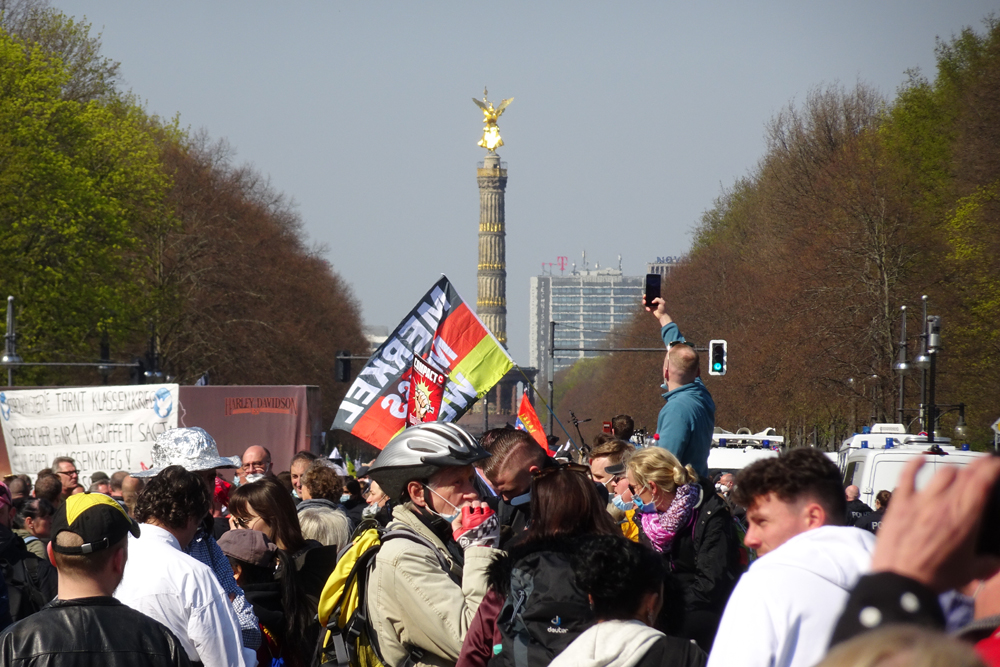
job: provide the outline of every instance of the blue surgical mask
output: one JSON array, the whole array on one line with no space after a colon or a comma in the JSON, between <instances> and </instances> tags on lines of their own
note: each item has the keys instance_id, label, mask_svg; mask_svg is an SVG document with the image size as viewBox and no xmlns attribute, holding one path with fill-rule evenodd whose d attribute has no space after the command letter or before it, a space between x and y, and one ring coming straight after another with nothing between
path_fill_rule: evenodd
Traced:
<instances>
[{"instance_id":1,"label":"blue surgical mask","mask_svg":"<svg viewBox=\"0 0 1000 667\"><path fill-rule=\"evenodd\" d=\"M513 506L520 506L529 503L531 498L531 494L529 489L529 491L513 498L508 503Z\"/></svg>"},{"instance_id":2,"label":"blue surgical mask","mask_svg":"<svg viewBox=\"0 0 1000 667\"><path fill-rule=\"evenodd\" d=\"M622 498L621 494L616 494L611 500L612 505L622 511L627 511L635 508L634 502L630 502L626 503Z\"/></svg>"},{"instance_id":3,"label":"blue surgical mask","mask_svg":"<svg viewBox=\"0 0 1000 667\"><path fill-rule=\"evenodd\" d=\"M636 511L642 514L651 514L657 512L654 502L646 503L637 495L633 495L633 502L635 505Z\"/></svg>"},{"instance_id":4,"label":"blue surgical mask","mask_svg":"<svg viewBox=\"0 0 1000 667\"><path fill-rule=\"evenodd\" d=\"M341 503L345 503L349 501L351 499L351 495L349 493L345 493L340 497L340 501Z\"/></svg>"}]
</instances>

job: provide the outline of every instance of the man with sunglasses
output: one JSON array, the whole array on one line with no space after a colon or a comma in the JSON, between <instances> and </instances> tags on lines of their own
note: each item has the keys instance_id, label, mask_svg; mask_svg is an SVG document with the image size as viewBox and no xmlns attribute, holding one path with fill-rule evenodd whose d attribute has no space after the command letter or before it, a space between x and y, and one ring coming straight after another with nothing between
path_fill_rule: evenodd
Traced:
<instances>
[{"instance_id":1,"label":"man with sunglasses","mask_svg":"<svg viewBox=\"0 0 1000 667\"><path fill-rule=\"evenodd\" d=\"M715 405L713 399L701 380L698 354L681 334L677 325L666 311L665 301L658 297L652 300L653 307L646 307L647 311L651 312L661 325L661 336L667 348L662 370L666 392L662 395L666 402L659 413L657 425L658 446L666 449L675 455L682 465L691 465L701 479L708 479L708 458L714 429Z\"/></svg>"}]
</instances>

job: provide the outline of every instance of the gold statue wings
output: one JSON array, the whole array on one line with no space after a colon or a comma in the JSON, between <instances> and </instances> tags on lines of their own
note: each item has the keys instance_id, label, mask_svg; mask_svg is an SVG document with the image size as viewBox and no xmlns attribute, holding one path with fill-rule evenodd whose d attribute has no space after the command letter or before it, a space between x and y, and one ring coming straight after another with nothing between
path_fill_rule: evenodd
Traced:
<instances>
[{"instance_id":1,"label":"gold statue wings","mask_svg":"<svg viewBox=\"0 0 1000 667\"><path fill-rule=\"evenodd\" d=\"M484 116L484 120L485 126L483 136L478 145L488 149L492 153L497 148L503 145L496 123L497 119L502 115L506 107L512 102L514 98L503 99L496 108L487 100L488 92L485 88L483 101L472 97L474 103L482 109Z\"/></svg>"}]
</instances>

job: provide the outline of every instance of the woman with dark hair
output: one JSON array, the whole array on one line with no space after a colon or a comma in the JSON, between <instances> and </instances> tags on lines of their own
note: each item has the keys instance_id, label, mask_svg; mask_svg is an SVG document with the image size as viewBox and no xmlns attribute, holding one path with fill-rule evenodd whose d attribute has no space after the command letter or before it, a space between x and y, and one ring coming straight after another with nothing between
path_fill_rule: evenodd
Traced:
<instances>
[{"instance_id":1,"label":"woman with dark hair","mask_svg":"<svg viewBox=\"0 0 1000 667\"><path fill-rule=\"evenodd\" d=\"M599 494L588 467L575 464L554 464L532 472L530 509L532 520L523 536L491 565L489 572L490 589L481 603L463 644L457 667L514 665L514 644L527 648L528 665L544 666L595 621L588 600L576 580L571 563L572 555L582 548L582 542L587 536L604 535L625 542Z\"/></svg>"},{"instance_id":2,"label":"woman with dark hair","mask_svg":"<svg viewBox=\"0 0 1000 667\"><path fill-rule=\"evenodd\" d=\"M246 530L231 530L219 538L219 546L230 562L236 582L246 594L261 627L263 641L257 651L258 665L267 666L277 663L295 667L308 665L315 642L315 630L311 627L313 612L306 597L298 593L296 577L275 578L276 571L295 568L288 556L260 531Z\"/></svg>"},{"instance_id":3,"label":"woman with dark hair","mask_svg":"<svg viewBox=\"0 0 1000 667\"><path fill-rule=\"evenodd\" d=\"M42 498L32 498L27 501L21 509L19 514L23 527L12 531L23 539L29 551L40 558L47 560L46 546L50 539L50 530L55 509L52 504Z\"/></svg>"},{"instance_id":4,"label":"woman with dark hair","mask_svg":"<svg viewBox=\"0 0 1000 667\"><path fill-rule=\"evenodd\" d=\"M290 495L280 483L272 479L266 478L238 487L230 497L231 526L235 529L248 529L261 531L284 552L290 557L295 566L298 588L309 600L313 613L315 613L322 590L336 563L337 547L325 547L315 541L305 540L302 534L294 502ZM277 576L288 576L283 570Z\"/></svg>"},{"instance_id":5,"label":"woman with dark hair","mask_svg":"<svg viewBox=\"0 0 1000 667\"><path fill-rule=\"evenodd\" d=\"M659 555L645 546L614 537L598 536L588 540L587 545L573 559L575 575L580 586L587 594L596 618L596 623L583 633L552 661L551 667L702 667L707 659L706 654L692 641L666 635L653 627L664 601L665 584L671 580Z\"/></svg>"}]
</instances>

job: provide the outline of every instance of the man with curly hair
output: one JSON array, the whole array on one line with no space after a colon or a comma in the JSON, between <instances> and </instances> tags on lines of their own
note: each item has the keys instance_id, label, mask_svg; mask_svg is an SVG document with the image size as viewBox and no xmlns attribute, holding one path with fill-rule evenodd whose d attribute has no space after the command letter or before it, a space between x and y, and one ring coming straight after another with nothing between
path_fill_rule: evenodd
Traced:
<instances>
[{"instance_id":1,"label":"man with curly hair","mask_svg":"<svg viewBox=\"0 0 1000 667\"><path fill-rule=\"evenodd\" d=\"M128 559L122 581L115 594L120 601L166 625L179 639L190 660L209 666L244 667L245 662L241 647L239 623L226 594L210 568L181 551L190 543L211 506L211 498L205 485L198 475L174 464L151 478L136 502L135 517L141 524L141 538L130 538Z\"/></svg>"},{"instance_id":2,"label":"man with curly hair","mask_svg":"<svg viewBox=\"0 0 1000 667\"><path fill-rule=\"evenodd\" d=\"M821 451L806 447L789 451L776 459L763 459L752 464L736 475L734 501L745 508L748 527L744 542L760 556L740 579L727 604L709 658L709 667L736 665L780 667L809 667L822 659L840 613L859 578L870 570L874 536L861 529L843 526L847 506L838 469Z\"/></svg>"}]
</instances>

